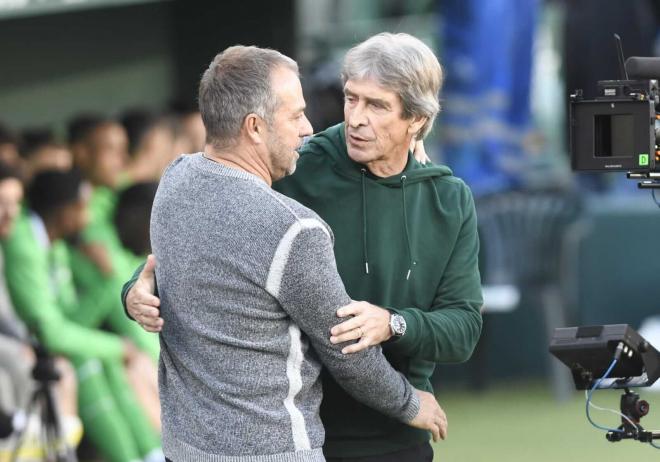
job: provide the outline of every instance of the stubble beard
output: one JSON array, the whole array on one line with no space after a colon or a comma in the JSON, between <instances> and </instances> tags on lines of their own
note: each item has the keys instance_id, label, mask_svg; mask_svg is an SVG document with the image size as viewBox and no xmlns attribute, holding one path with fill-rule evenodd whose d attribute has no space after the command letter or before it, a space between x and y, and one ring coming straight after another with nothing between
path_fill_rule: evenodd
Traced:
<instances>
[{"instance_id":1,"label":"stubble beard","mask_svg":"<svg viewBox=\"0 0 660 462\"><path fill-rule=\"evenodd\" d=\"M279 138L275 138L269 147L272 168L274 173L278 175L277 180L294 173L296 169L296 163L298 159L298 154L281 142Z\"/></svg>"}]
</instances>

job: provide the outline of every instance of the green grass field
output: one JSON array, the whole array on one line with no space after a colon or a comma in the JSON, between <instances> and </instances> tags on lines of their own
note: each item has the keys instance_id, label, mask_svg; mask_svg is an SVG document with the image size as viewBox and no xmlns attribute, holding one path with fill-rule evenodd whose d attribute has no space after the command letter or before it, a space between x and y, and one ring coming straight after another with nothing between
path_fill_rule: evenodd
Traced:
<instances>
[{"instance_id":1,"label":"green grass field","mask_svg":"<svg viewBox=\"0 0 660 462\"><path fill-rule=\"evenodd\" d=\"M438 400L447 414L449 423L449 434L447 440L435 444L435 461L450 462L596 462L660 461L660 450L639 442L630 440L614 443L607 442L603 432L592 427L586 419L584 394L577 392L569 402L559 404L553 399L549 389L541 385L513 384L509 386L499 385L480 393L453 389L441 390L438 394ZM646 429L660 430L660 394L653 394L639 388L640 396L650 402L650 413L640 421ZM618 409L620 391L601 391L594 394L594 403L602 407ZM614 414L593 410L592 417L599 425L615 427L619 425L618 417Z\"/></svg>"}]
</instances>

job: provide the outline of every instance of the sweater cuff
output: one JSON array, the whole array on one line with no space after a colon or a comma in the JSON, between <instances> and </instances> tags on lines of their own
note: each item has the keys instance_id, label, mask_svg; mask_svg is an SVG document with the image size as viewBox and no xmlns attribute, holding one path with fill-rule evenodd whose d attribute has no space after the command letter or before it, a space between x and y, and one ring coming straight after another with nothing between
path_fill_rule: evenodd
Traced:
<instances>
[{"instance_id":1,"label":"sweater cuff","mask_svg":"<svg viewBox=\"0 0 660 462\"><path fill-rule=\"evenodd\" d=\"M413 420L418 414L420 410L420 401L418 396L414 389L412 389L412 396L404 410L401 420L407 424Z\"/></svg>"}]
</instances>

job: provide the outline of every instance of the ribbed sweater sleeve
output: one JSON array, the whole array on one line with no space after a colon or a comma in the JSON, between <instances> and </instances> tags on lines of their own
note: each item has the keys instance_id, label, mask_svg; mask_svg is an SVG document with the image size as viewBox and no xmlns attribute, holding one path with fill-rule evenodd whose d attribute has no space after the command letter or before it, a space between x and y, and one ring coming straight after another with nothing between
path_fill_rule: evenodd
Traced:
<instances>
[{"instance_id":1,"label":"ribbed sweater sleeve","mask_svg":"<svg viewBox=\"0 0 660 462\"><path fill-rule=\"evenodd\" d=\"M380 347L372 347L358 353L345 355L341 353L342 344L334 345L330 343L330 328L340 322L335 310L351 301L337 272L330 233L323 224L317 219L303 219L295 222L284 235L277 248L268 274L267 289L277 300L297 325L308 337L320 360L341 386L357 400L385 414L408 423L419 412L419 400L412 387L403 375L393 369L382 354Z\"/></svg>"}]
</instances>

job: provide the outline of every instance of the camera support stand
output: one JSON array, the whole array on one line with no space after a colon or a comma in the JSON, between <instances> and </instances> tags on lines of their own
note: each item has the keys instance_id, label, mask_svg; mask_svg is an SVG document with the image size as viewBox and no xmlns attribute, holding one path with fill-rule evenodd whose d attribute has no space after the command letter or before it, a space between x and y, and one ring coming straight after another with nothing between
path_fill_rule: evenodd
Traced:
<instances>
[{"instance_id":1,"label":"camera support stand","mask_svg":"<svg viewBox=\"0 0 660 462\"><path fill-rule=\"evenodd\" d=\"M621 431L611 431L606 434L607 441L616 442L626 439L634 439L645 443L649 443L655 439L660 439L660 432L645 431L643 427L639 424L642 417L648 414L650 407L647 401L639 399L639 394L632 392L629 388L625 388L620 403L620 412L631 420L621 417L622 424L617 429Z\"/></svg>"},{"instance_id":2,"label":"camera support stand","mask_svg":"<svg viewBox=\"0 0 660 462\"><path fill-rule=\"evenodd\" d=\"M54 366L53 360L42 346L35 346L36 362L31 374L38 384L32 395L25 413L29 416L40 409L40 425L41 447L43 451L42 461L47 462L77 462L75 451L67 445L61 429L56 402L53 395L52 384L58 381L60 377ZM22 444L29 424L17 435L10 461L15 462Z\"/></svg>"}]
</instances>

